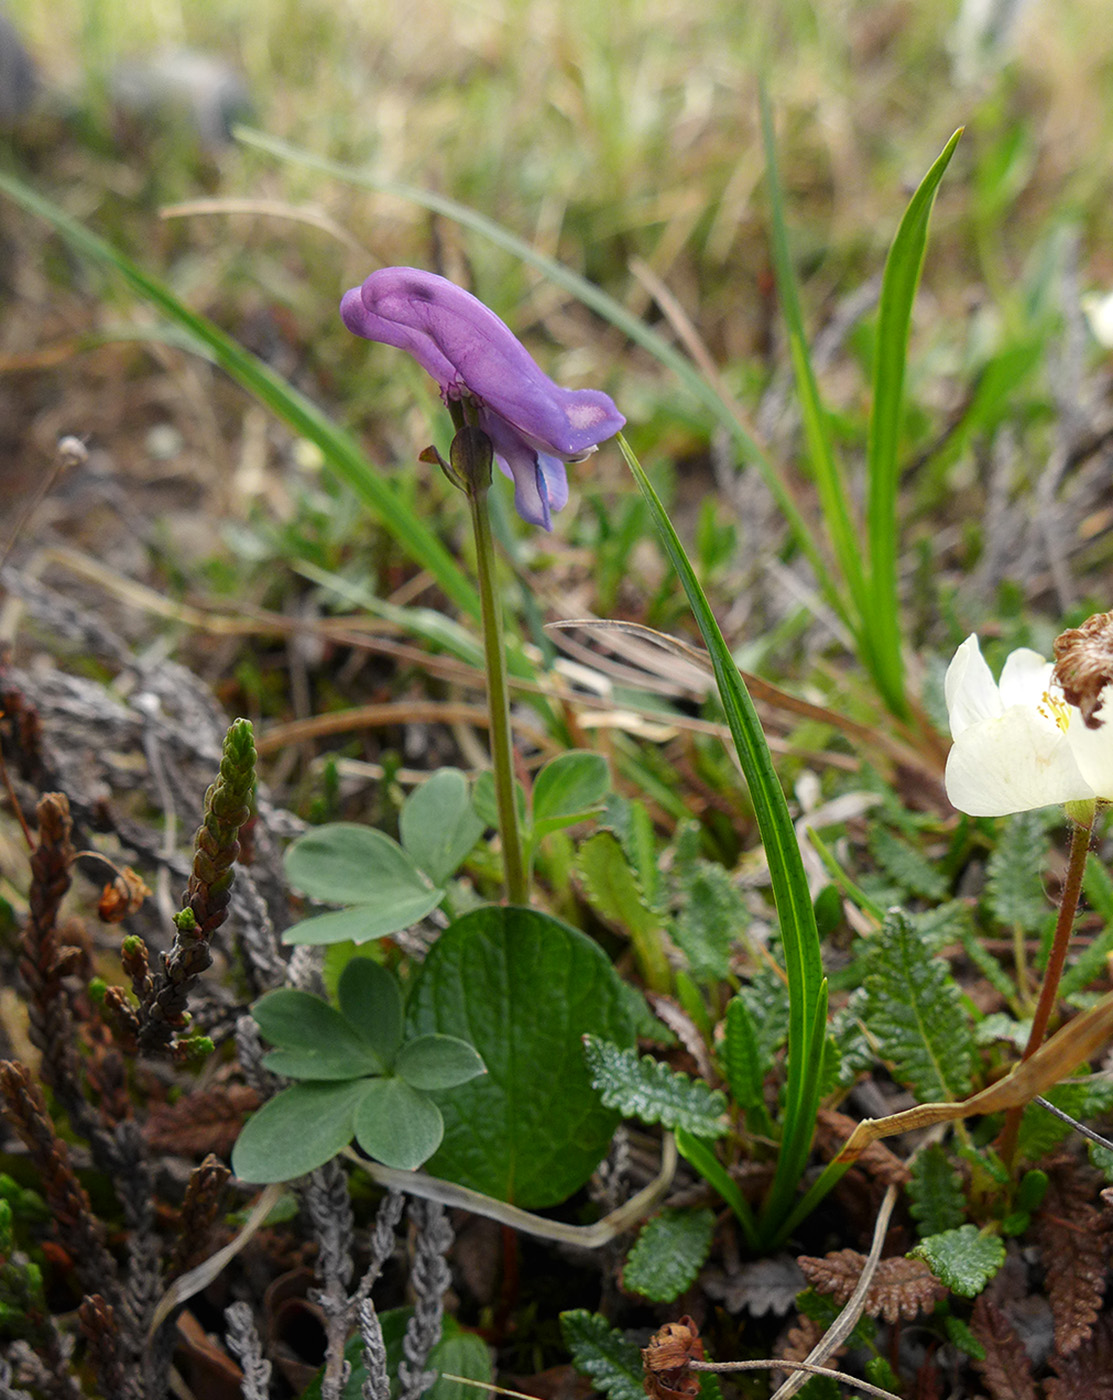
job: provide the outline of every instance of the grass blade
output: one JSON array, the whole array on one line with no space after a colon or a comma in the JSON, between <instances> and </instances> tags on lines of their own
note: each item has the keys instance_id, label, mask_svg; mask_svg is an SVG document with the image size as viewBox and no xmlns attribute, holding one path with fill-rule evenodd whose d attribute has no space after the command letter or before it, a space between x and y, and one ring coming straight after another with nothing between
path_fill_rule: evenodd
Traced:
<instances>
[{"instance_id":1,"label":"grass blade","mask_svg":"<svg viewBox=\"0 0 1113 1400\"><path fill-rule=\"evenodd\" d=\"M866 584L861 562L860 531L851 519L847 494L812 365L800 304L797 281L790 254L771 109L763 84L760 93L761 118L771 219L771 247L781 308L785 323L807 447L826 529L846 590L829 600L837 607L843 620L859 635L864 629Z\"/></svg>"},{"instance_id":2,"label":"grass blade","mask_svg":"<svg viewBox=\"0 0 1113 1400\"><path fill-rule=\"evenodd\" d=\"M477 591L439 539L399 497L390 483L368 463L355 440L267 365L236 342L212 322L185 306L164 283L152 276L48 200L6 172L0 171L0 190L27 211L50 224L77 252L120 275L133 291L165 315L195 352L209 358L297 433L318 445L332 471L360 497L412 559L433 576L444 593L464 612L478 619L479 605Z\"/></svg>"},{"instance_id":3,"label":"grass blade","mask_svg":"<svg viewBox=\"0 0 1113 1400\"><path fill-rule=\"evenodd\" d=\"M875 678L890 710L902 719L910 715L904 691L896 564L898 456L905 372L912 308L923 264L930 218L936 192L963 131L955 131L915 192L902 219L887 258L880 298L872 409L869 428L867 460L867 533L869 545L869 603L863 619L870 633L869 650L876 660Z\"/></svg>"},{"instance_id":4,"label":"grass blade","mask_svg":"<svg viewBox=\"0 0 1113 1400\"><path fill-rule=\"evenodd\" d=\"M659 334L605 292L569 268L542 253L489 217L451 198L411 185L378 177L309 152L251 128L237 127L234 133L239 141L275 156L333 176L355 186L408 200L478 233L543 274L634 341L677 376L688 391L729 432L743 459L755 466L776 501L799 546L811 564L824 595L841 612L837 587L807 524L773 462L731 408L683 354Z\"/></svg>"},{"instance_id":5,"label":"grass blade","mask_svg":"<svg viewBox=\"0 0 1113 1400\"><path fill-rule=\"evenodd\" d=\"M647 504L684 589L708 650L723 707L752 799L769 866L789 985L789 1020L785 1123L776 1177L763 1217L770 1231L780 1223L773 1212L786 1210L810 1146L818 1101L822 1047L826 1021L826 994L818 933L801 854L787 804L754 706L673 525L636 457L620 433L618 443ZM819 1058L814 1049L819 1026Z\"/></svg>"}]
</instances>

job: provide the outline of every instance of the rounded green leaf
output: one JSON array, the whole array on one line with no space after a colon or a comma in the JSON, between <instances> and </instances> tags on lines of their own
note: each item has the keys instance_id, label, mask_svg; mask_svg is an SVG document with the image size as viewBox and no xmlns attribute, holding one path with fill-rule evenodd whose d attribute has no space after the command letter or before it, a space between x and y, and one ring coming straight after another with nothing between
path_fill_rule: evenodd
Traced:
<instances>
[{"instance_id":1,"label":"rounded green leaf","mask_svg":"<svg viewBox=\"0 0 1113 1400\"><path fill-rule=\"evenodd\" d=\"M484 826L472 808L466 776L454 767L439 770L412 792L403 805L400 817L400 837L405 851L435 883L440 884L452 875L471 851L482 834Z\"/></svg>"},{"instance_id":2,"label":"rounded green leaf","mask_svg":"<svg viewBox=\"0 0 1113 1400\"><path fill-rule=\"evenodd\" d=\"M482 1058L471 1044L455 1036L427 1034L410 1041L400 1050L395 1065L395 1072L413 1087L422 1090L434 1090L451 1088L469 1081L487 1072Z\"/></svg>"},{"instance_id":3,"label":"rounded green leaf","mask_svg":"<svg viewBox=\"0 0 1113 1400\"><path fill-rule=\"evenodd\" d=\"M625 1047L634 1043L623 985L603 951L586 936L537 910L488 906L469 912L443 932L420 967L407 1009L411 1032L453 1034L472 1043L487 1067L488 1075L434 1096L444 1116L445 1140L430 1165L431 1172L532 1210L565 1200L587 1180L609 1145L618 1116L603 1107L588 1078L580 1037L590 1031Z\"/></svg>"},{"instance_id":4,"label":"rounded green leaf","mask_svg":"<svg viewBox=\"0 0 1113 1400\"><path fill-rule=\"evenodd\" d=\"M332 904L373 904L380 907L389 903L393 897L407 895L427 887L412 859L387 834L370 827L352 823L335 823L310 830L292 844L285 854L285 872L290 883L313 899Z\"/></svg>"},{"instance_id":5,"label":"rounded green leaf","mask_svg":"<svg viewBox=\"0 0 1113 1400\"><path fill-rule=\"evenodd\" d=\"M276 1073L304 1079L348 1079L382 1072L385 1066L369 1044L360 1037L340 1012L319 997L297 989L281 988L266 994L253 1005L252 1014L264 1038L279 1048L266 1056L266 1065Z\"/></svg>"},{"instance_id":6,"label":"rounded green leaf","mask_svg":"<svg viewBox=\"0 0 1113 1400\"><path fill-rule=\"evenodd\" d=\"M373 904L360 904L300 921L286 930L281 937L284 944L328 944L350 940L357 944L392 934L409 927L428 915L440 902L444 895L443 890L423 888L403 895L392 894Z\"/></svg>"},{"instance_id":7,"label":"rounded green leaf","mask_svg":"<svg viewBox=\"0 0 1113 1400\"><path fill-rule=\"evenodd\" d=\"M341 1012L361 1040L368 1044L386 1067L392 1066L402 1038L403 1004L401 990L395 976L386 968L366 957L353 957L341 973L338 985L338 999Z\"/></svg>"},{"instance_id":8,"label":"rounded green leaf","mask_svg":"<svg viewBox=\"0 0 1113 1400\"><path fill-rule=\"evenodd\" d=\"M559 755L543 766L535 779L532 798L532 816L535 830L552 829L583 817L603 802L611 785L607 762L600 754L588 751L570 750Z\"/></svg>"},{"instance_id":9,"label":"rounded green leaf","mask_svg":"<svg viewBox=\"0 0 1113 1400\"><path fill-rule=\"evenodd\" d=\"M442 1115L433 1100L394 1076L367 1082L366 1091L356 1111L354 1124L356 1140L363 1150L386 1166L407 1170L417 1169L431 1156L441 1142L443 1134Z\"/></svg>"},{"instance_id":10,"label":"rounded green leaf","mask_svg":"<svg viewBox=\"0 0 1113 1400\"><path fill-rule=\"evenodd\" d=\"M244 1181L265 1184L289 1180L305 1174L329 1161L352 1140L356 1110L364 1093L378 1080L351 1080L341 1083L300 1083L280 1092L246 1122L232 1151L232 1170Z\"/></svg>"}]
</instances>

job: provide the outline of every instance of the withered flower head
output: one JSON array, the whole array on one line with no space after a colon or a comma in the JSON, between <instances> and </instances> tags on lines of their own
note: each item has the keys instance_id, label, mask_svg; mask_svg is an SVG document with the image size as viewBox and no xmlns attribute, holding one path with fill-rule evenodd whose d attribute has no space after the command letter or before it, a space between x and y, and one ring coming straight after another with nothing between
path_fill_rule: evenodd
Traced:
<instances>
[{"instance_id":1,"label":"withered flower head","mask_svg":"<svg viewBox=\"0 0 1113 1400\"><path fill-rule=\"evenodd\" d=\"M1111 715L1099 717L1097 712L1103 707L1105 687L1113 681L1113 611L1091 616L1079 627L1066 630L1054 642L1055 663L1053 676L1062 689L1065 700L1080 709L1085 725L1091 729L1098 729Z\"/></svg>"},{"instance_id":2,"label":"withered flower head","mask_svg":"<svg viewBox=\"0 0 1113 1400\"><path fill-rule=\"evenodd\" d=\"M650 1340L649 1344L642 1352L644 1371L644 1389L651 1400L690 1400L699 1393L699 1377L688 1370L691 1361L703 1361L705 1353L696 1323L687 1314L678 1321L665 1324Z\"/></svg>"},{"instance_id":3,"label":"withered flower head","mask_svg":"<svg viewBox=\"0 0 1113 1400\"><path fill-rule=\"evenodd\" d=\"M123 867L116 875L113 881L104 887L98 905L98 914L102 921L109 923L117 923L141 908L144 901L152 893L140 876L130 867Z\"/></svg>"}]
</instances>

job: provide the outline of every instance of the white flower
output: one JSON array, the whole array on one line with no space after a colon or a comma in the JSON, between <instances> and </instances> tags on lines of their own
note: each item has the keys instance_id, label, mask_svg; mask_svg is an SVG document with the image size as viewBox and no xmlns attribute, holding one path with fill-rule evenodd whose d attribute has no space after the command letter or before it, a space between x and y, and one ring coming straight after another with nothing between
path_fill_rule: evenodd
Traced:
<instances>
[{"instance_id":1,"label":"white flower","mask_svg":"<svg viewBox=\"0 0 1113 1400\"><path fill-rule=\"evenodd\" d=\"M996 684L980 650L977 637L972 635L958 648L945 677L945 697L954 744L948 757L945 776L946 793L955 807L972 816L998 816L1066 802L1092 802L1095 798L1113 800L1113 721L1087 728L1080 711L1064 699L1060 685L1052 679L1053 665L1031 649L1012 651Z\"/></svg>"},{"instance_id":2,"label":"white flower","mask_svg":"<svg viewBox=\"0 0 1113 1400\"><path fill-rule=\"evenodd\" d=\"M1091 293L1083 294L1080 300L1081 307L1090 326L1092 333L1099 344L1106 348L1113 348L1113 293Z\"/></svg>"}]
</instances>

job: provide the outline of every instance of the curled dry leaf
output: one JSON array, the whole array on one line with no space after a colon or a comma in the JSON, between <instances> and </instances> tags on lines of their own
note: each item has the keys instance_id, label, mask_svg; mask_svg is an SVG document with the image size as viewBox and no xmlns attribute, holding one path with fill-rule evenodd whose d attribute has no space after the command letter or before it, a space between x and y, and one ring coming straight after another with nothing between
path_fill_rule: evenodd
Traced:
<instances>
[{"instance_id":1,"label":"curled dry leaf","mask_svg":"<svg viewBox=\"0 0 1113 1400\"><path fill-rule=\"evenodd\" d=\"M126 866L118 871L113 881L105 885L98 903L98 913L101 920L107 923L118 923L141 908L144 901L152 892L142 879L131 867Z\"/></svg>"},{"instance_id":2,"label":"curled dry leaf","mask_svg":"<svg viewBox=\"0 0 1113 1400\"><path fill-rule=\"evenodd\" d=\"M1107 1216L1093 1202L1100 1177L1070 1161L1059 1162L1049 1173L1049 1188L1035 1220L1035 1234L1046 1269L1046 1289L1054 1321L1056 1351L1064 1357L1074 1353L1090 1336L1102 1308L1106 1286L1110 1241Z\"/></svg>"},{"instance_id":3,"label":"curled dry leaf","mask_svg":"<svg viewBox=\"0 0 1113 1400\"><path fill-rule=\"evenodd\" d=\"M258 1095L249 1086L232 1084L184 1095L173 1104L160 1104L152 1110L144 1131L149 1146L156 1151L168 1151L185 1156L202 1156L211 1152L222 1157L229 1154L246 1117L260 1105Z\"/></svg>"},{"instance_id":4,"label":"curled dry leaf","mask_svg":"<svg viewBox=\"0 0 1113 1400\"><path fill-rule=\"evenodd\" d=\"M695 1323L690 1316L685 1315L679 1321L666 1324L652 1336L647 1347L642 1352L644 1371L644 1389L651 1400L690 1400L699 1392L699 1377L688 1370L690 1362L704 1360L704 1348Z\"/></svg>"},{"instance_id":5,"label":"curled dry leaf","mask_svg":"<svg viewBox=\"0 0 1113 1400\"><path fill-rule=\"evenodd\" d=\"M935 1303L947 1296L947 1288L934 1275L923 1260L897 1256L879 1262L862 1309L869 1316L882 1318L890 1324L901 1318L911 1320L934 1309ZM819 1293L830 1295L840 1308L850 1299L865 1264L865 1257L857 1251L844 1249L820 1258L803 1256L796 1260L809 1282Z\"/></svg>"},{"instance_id":6,"label":"curled dry leaf","mask_svg":"<svg viewBox=\"0 0 1113 1400\"><path fill-rule=\"evenodd\" d=\"M976 1300L971 1318L972 1331L985 1350L985 1357L973 1363L981 1376L991 1400L1038 1400L1029 1360L1022 1341L1002 1310L995 1306L983 1292Z\"/></svg>"}]
</instances>

